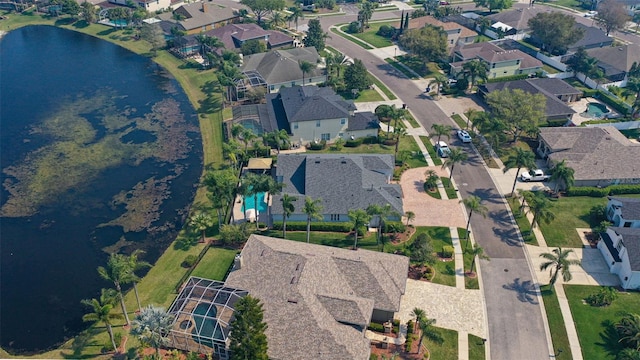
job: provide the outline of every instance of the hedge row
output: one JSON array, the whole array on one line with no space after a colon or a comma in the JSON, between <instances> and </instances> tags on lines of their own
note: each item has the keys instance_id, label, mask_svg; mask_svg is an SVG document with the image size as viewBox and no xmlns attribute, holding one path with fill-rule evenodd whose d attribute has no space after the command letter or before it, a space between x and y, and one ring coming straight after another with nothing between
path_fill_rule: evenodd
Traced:
<instances>
[{"instance_id":1,"label":"hedge row","mask_svg":"<svg viewBox=\"0 0 640 360\"><path fill-rule=\"evenodd\" d=\"M311 231L343 232L347 233L352 230L352 222L311 222ZM386 233L394 233L392 232L401 233L406 230L406 225L399 221L389 221L385 223L383 231ZM294 231L306 231L308 223L299 221L291 222L287 222L287 230ZM274 222L273 227L274 230L282 230L282 222Z\"/></svg>"},{"instance_id":2,"label":"hedge row","mask_svg":"<svg viewBox=\"0 0 640 360\"><path fill-rule=\"evenodd\" d=\"M529 74L519 74L517 75L505 76L503 77L491 78L486 81L486 83L491 83L502 82L520 80L529 78Z\"/></svg>"},{"instance_id":3,"label":"hedge row","mask_svg":"<svg viewBox=\"0 0 640 360\"><path fill-rule=\"evenodd\" d=\"M631 194L640 194L640 184L635 185L612 185L604 188L590 187L574 187L570 188L567 192L567 196L578 196L601 197L605 197L610 195Z\"/></svg>"},{"instance_id":4,"label":"hedge row","mask_svg":"<svg viewBox=\"0 0 640 360\"><path fill-rule=\"evenodd\" d=\"M629 110L627 106L621 101L616 98L612 97L605 93L599 90L598 95L598 99L602 100L605 103L620 113L625 116L629 114Z\"/></svg>"}]
</instances>

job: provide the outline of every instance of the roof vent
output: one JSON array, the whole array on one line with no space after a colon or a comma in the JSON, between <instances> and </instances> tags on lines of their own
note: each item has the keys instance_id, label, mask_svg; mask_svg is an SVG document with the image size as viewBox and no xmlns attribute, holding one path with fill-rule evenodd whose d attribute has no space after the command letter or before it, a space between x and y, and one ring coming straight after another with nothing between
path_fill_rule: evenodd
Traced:
<instances>
[{"instance_id":1,"label":"roof vent","mask_svg":"<svg viewBox=\"0 0 640 360\"><path fill-rule=\"evenodd\" d=\"M298 303L297 299L288 299L287 302L292 304L296 304Z\"/></svg>"}]
</instances>

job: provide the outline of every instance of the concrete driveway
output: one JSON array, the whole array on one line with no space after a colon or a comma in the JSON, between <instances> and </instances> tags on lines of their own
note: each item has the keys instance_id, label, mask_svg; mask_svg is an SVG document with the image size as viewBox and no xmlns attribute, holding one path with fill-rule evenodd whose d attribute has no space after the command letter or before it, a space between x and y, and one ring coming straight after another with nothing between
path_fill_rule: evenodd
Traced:
<instances>
[{"instance_id":1,"label":"concrete driveway","mask_svg":"<svg viewBox=\"0 0 640 360\"><path fill-rule=\"evenodd\" d=\"M571 281L564 283L574 285L616 286L620 285L619 279L616 275L611 274L605 261L602 255L598 249L588 248L572 248L573 252L569 254L569 259L581 261L581 266L574 266L570 267L570 271L573 277ZM550 279L550 268L542 272L539 265L548 260L540 257L541 253L551 253L554 248L549 248L527 245L528 251L531 257L532 265L535 270L535 275L539 284L548 284Z\"/></svg>"}]
</instances>

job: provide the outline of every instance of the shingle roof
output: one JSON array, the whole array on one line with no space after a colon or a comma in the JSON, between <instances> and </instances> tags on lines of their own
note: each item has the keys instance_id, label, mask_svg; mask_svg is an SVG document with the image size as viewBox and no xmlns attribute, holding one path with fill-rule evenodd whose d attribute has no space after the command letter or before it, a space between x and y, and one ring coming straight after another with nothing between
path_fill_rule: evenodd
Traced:
<instances>
[{"instance_id":1,"label":"shingle roof","mask_svg":"<svg viewBox=\"0 0 640 360\"><path fill-rule=\"evenodd\" d=\"M477 32L474 31L454 22L444 22L434 18L431 16L424 16L418 18L410 19L409 24L409 29L413 29L422 28L427 25L431 25L443 28L446 32L455 31L459 31L459 36L462 37L478 36ZM399 23L395 26L398 27Z\"/></svg>"},{"instance_id":2,"label":"shingle roof","mask_svg":"<svg viewBox=\"0 0 640 360\"><path fill-rule=\"evenodd\" d=\"M220 39L225 44L225 48L230 50L240 47L242 42L254 39L268 39L267 43L271 46L275 46L293 41L293 38L278 31L272 30L265 30L253 23L247 23L245 24L230 24L205 32L206 35L210 36L214 36Z\"/></svg>"},{"instance_id":3,"label":"shingle roof","mask_svg":"<svg viewBox=\"0 0 640 360\"><path fill-rule=\"evenodd\" d=\"M283 192L291 195L308 196L314 199L322 199L323 213L328 214L347 214L350 209L364 209L373 204L383 205L390 204L393 210L401 214L403 213L401 187L396 184L389 184L388 179L392 176L394 167L394 160L392 155L380 154L283 154L278 156L276 176L286 185ZM275 195L272 204L272 214L282 214L283 210L280 200L281 195ZM300 206L296 206L295 214L303 214Z\"/></svg>"},{"instance_id":4,"label":"shingle roof","mask_svg":"<svg viewBox=\"0 0 640 360\"><path fill-rule=\"evenodd\" d=\"M360 112L354 113L354 115L349 119L348 128L349 131L353 131L370 129L374 129L379 127L379 121L378 116L368 110L367 112Z\"/></svg>"},{"instance_id":5,"label":"shingle roof","mask_svg":"<svg viewBox=\"0 0 640 360\"><path fill-rule=\"evenodd\" d=\"M304 77L299 65L299 61L306 61L312 64L317 64L321 58L314 47L306 47L304 48L297 48L285 50L273 50L265 53L261 53L245 56L243 62L241 69L242 72L253 71L257 71L268 84L275 84L299 81ZM306 79L323 75L323 69L318 68L314 68L311 72L305 75Z\"/></svg>"},{"instance_id":6,"label":"shingle roof","mask_svg":"<svg viewBox=\"0 0 640 360\"><path fill-rule=\"evenodd\" d=\"M608 127L563 127L539 128L540 139L546 143L551 150L550 159L555 162L566 160L566 165L575 171L574 180L634 179L640 177L640 144L633 143L621 134L616 128Z\"/></svg>"},{"instance_id":7,"label":"shingle roof","mask_svg":"<svg viewBox=\"0 0 640 360\"><path fill-rule=\"evenodd\" d=\"M554 117L573 114L575 111L557 97L561 95L576 94L581 94L581 92L560 79L551 79L528 79L494 83L488 83L481 86L482 91L490 92L507 89L518 89L531 94L542 93L546 98L545 116L549 117Z\"/></svg>"},{"instance_id":8,"label":"shingle roof","mask_svg":"<svg viewBox=\"0 0 640 360\"><path fill-rule=\"evenodd\" d=\"M252 234L241 252L241 268L231 272L226 282L227 286L247 289L251 296L259 297L264 307L264 319L268 326L266 333L269 345L268 356L274 359L368 359L370 353L369 340L364 337L362 331L348 324L364 326L370 321L374 309L398 311L401 297L405 290L409 261L406 257L364 250L355 251L267 237Z\"/></svg>"},{"instance_id":9,"label":"shingle roof","mask_svg":"<svg viewBox=\"0 0 640 360\"><path fill-rule=\"evenodd\" d=\"M640 220L640 198L613 197L608 198L614 200L621 202L621 213L622 217L626 220Z\"/></svg>"},{"instance_id":10,"label":"shingle roof","mask_svg":"<svg viewBox=\"0 0 640 360\"><path fill-rule=\"evenodd\" d=\"M186 4L184 4L174 11L186 17L185 19L180 21L185 30L191 30L217 23L233 19L238 17L237 12L240 8L246 8L238 3L238 8L233 8L220 5L208 1L206 2L201 2Z\"/></svg>"},{"instance_id":11,"label":"shingle roof","mask_svg":"<svg viewBox=\"0 0 640 360\"><path fill-rule=\"evenodd\" d=\"M522 8L504 11L500 12L487 16L493 22L500 22L507 25L512 27L519 31L523 31L529 29L528 23L529 19L533 18L539 13L546 12L550 11L539 7L529 7L527 8Z\"/></svg>"},{"instance_id":12,"label":"shingle roof","mask_svg":"<svg viewBox=\"0 0 640 360\"><path fill-rule=\"evenodd\" d=\"M634 228L614 227L609 228L615 231L619 236L621 234L624 245L627 250L631 269L631 271L640 271L640 229Z\"/></svg>"},{"instance_id":13,"label":"shingle roof","mask_svg":"<svg viewBox=\"0 0 640 360\"><path fill-rule=\"evenodd\" d=\"M521 60L520 69L528 69L542 66L543 65L541 61L517 49L505 50L492 43L486 42L469 44L454 47L454 51L465 60L470 60L476 58L478 58L490 64L510 60Z\"/></svg>"},{"instance_id":14,"label":"shingle roof","mask_svg":"<svg viewBox=\"0 0 640 360\"><path fill-rule=\"evenodd\" d=\"M599 28L585 25L580 23L576 23L575 27L579 29L584 29L584 36L579 40L571 45L570 48L575 49L582 46L587 48L595 45L602 46L608 46L613 42L613 38L607 36L605 32Z\"/></svg>"},{"instance_id":15,"label":"shingle roof","mask_svg":"<svg viewBox=\"0 0 640 360\"><path fill-rule=\"evenodd\" d=\"M640 45L635 44L621 46L597 48L587 50L588 55L595 58L599 61L598 65L602 65L602 63L609 65L612 69L608 70L613 74L620 72L627 72L631 67L633 63L640 60Z\"/></svg>"},{"instance_id":16,"label":"shingle roof","mask_svg":"<svg viewBox=\"0 0 640 360\"><path fill-rule=\"evenodd\" d=\"M303 121L312 121L326 119L332 119L345 118L349 117L351 111L356 109L355 105L351 101L347 101L337 94L329 87L305 86L294 86L281 89L275 98L282 102L288 123Z\"/></svg>"}]
</instances>

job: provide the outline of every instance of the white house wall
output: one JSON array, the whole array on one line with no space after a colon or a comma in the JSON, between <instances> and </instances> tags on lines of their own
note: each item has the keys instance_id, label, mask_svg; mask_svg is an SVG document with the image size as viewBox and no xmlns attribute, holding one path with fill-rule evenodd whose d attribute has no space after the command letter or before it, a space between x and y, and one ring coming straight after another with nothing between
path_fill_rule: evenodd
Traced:
<instances>
[{"instance_id":1,"label":"white house wall","mask_svg":"<svg viewBox=\"0 0 640 360\"><path fill-rule=\"evenodd\" d=\"M304 121L292 123L290 125L292 135L290 138L292 143L297 143L304 145L316 140L319 141L323 140L322 134L328 134L328 138L323 139L329 143L333 143L340 137L348 141L353 135L353 139L370 136L377 136L377 129L369 129L353 131L347 131L349 124L349 118L336 118L334 119L329 119L313 121ZM344 120L344 124L340 123Z\"/></svg>"},{"instance_id":2,"label":"white house wall","mask_svg":"<svg viewBox=\"0 0 640 360\"><path fill-rule=\"evenodd\" d=\"M290 87L298 85L299 86L303 86L303 78L296 80L287 82L279 83L269 84L268 88L270 93L275 93L279 92L279 89L283 87ZM326 75L320 75L322 76L309 77L304 79L304 86L318 84L322 83L326 81Z\"/></svg>"}]
</instances>

